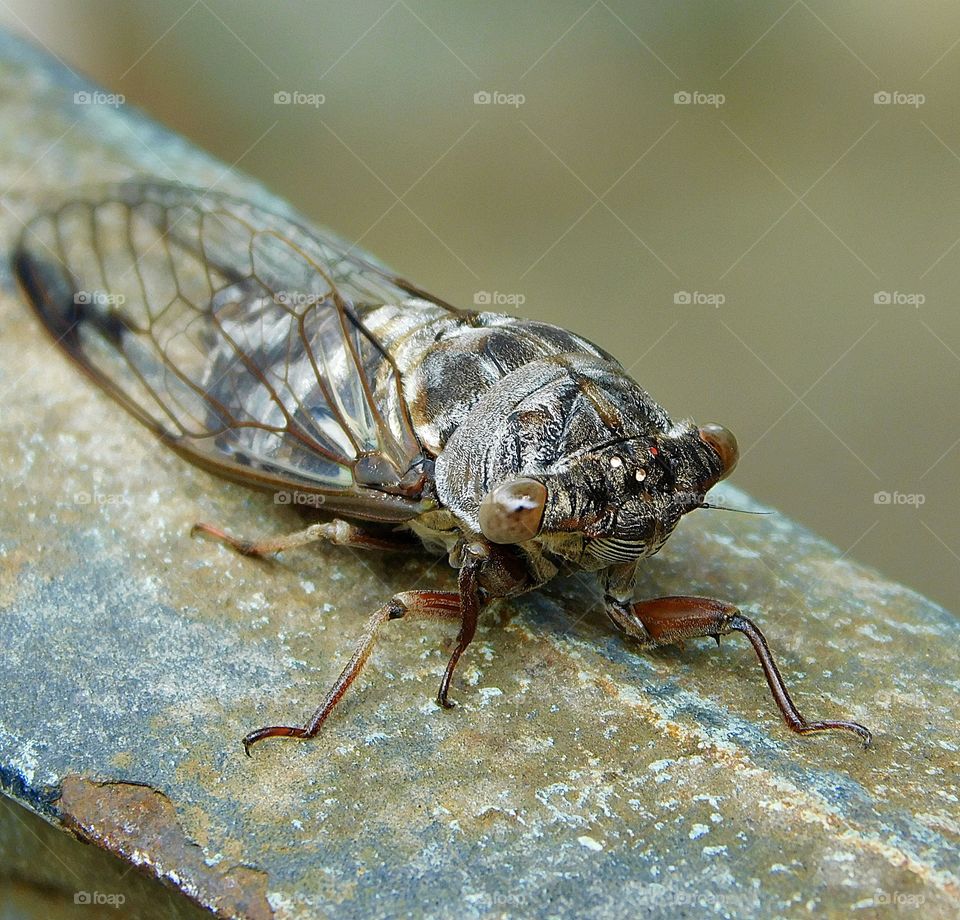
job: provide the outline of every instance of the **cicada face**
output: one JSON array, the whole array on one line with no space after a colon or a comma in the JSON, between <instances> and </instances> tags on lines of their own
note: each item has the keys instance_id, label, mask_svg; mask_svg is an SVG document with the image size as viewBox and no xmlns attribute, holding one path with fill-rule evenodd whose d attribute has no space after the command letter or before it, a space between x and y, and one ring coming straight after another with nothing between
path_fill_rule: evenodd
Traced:
<instances>
[{"instance_id":1,"label":"cicada face","mask_svg":"<svg viewBox=\"0 0 960 920\"><path fill-rule=\"evenodd\" d=\"M681 423L661 433L640 435L607 445L577 458L566 471L556 476L550 485L557 494L554 507L570 506L569 495L574 491L589 498L578 519L560 518L545 512L544 533L573 529L583 537L580 562L586 569L626 563L659 551L683 515L703 505L707 490L732 471L738 453L733 435L718 426L697 427L691 423Z\"/></svg>"}]
</instances>

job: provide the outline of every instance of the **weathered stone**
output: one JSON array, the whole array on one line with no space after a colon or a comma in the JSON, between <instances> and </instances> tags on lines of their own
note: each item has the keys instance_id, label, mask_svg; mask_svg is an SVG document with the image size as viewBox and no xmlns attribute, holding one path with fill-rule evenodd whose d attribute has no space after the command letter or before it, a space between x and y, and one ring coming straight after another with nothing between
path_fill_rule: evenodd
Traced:
<instances>
[{"instance_id":1,"label":"weathered stone","mask_svg":"<svg viewBox=\"0 0 960 920\"><path fill-rule=\"evenodd\" d=\"M487 916L679 916L892 915L920 905L924 917L954 917L960 909L960 782L957 774L960 623L945 610L847 560L818 538L780 516L693 514L644 572L642 594L705 593L740 603L764 627L804 713L858 719L876 731L868 752L844 735L799 739L782 725L746 642L691 643L685 651L636 652L605 623L590 579L568 578L486 616L454 688L459 708L443 712L432 702L451 639L441 628L401 624L389 628L363 679L313 743L266 742L245 759L238 739L260 723L306 717L347 658L366 614L396 590L453 581L442 560L364 556L330 547L292 552L273 562L240 558L217 544L188 539L191 523L210 519L242 535L282 532L300 525L295 513L198 471L157 446L143 429L67 364L20 302L5 269L0 318L0 455L4 487L0 511L0 782L5 793L52 821L157 873L198 901L227 915L294 917ZM155 173L266 200L266 193L134 112L72 103L78 86L61 68L18 42L0 42L1 184L10 187L0 225L7 251L34 190ZM755 508L748 496L726 487L725 502Z\"/></svg>"}]
</instances>

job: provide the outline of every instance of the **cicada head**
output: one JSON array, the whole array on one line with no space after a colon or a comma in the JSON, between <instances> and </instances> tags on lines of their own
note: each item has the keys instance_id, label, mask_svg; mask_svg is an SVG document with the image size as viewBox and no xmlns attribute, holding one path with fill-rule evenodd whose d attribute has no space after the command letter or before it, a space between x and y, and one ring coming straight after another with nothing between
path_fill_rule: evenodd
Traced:
<instances>
[{"instance_id":1,"label":"cicada head","mask_svg":"<svg viewBox=\"0 0 960 920\"><path fill-rule=\"evenodd\" d=\"M714 425L698 427L690 421L675 423L652 398L616 366L602 360L567 359L563 361L535 362L505 379L478 404L451 439L437 463L437 484L442 504L457 515L463 528L498 544L526 544L536 540L546 551L591 569L628 562L657 552L685 513L703 505L705 493L734 469L738 455L736 441L727 429Z\"/></svg>"},{"instance_id":2,"label":"cicada head","mask_svg":"<svg viewBox=\"0 0 960 920\"><path fill-rule=\"evenodd\" d=\"M731 473L738 459L737 441L727 429L714 425L699 427L689 422L672 425L664 431L649 431L598 446L571 457L566 467L542 479L547 494L540 535L575 533L582 536L580 564L590 568L621 564L658 552L683 515L703 505L708 489Z\"/></svg>"}]
</instances>

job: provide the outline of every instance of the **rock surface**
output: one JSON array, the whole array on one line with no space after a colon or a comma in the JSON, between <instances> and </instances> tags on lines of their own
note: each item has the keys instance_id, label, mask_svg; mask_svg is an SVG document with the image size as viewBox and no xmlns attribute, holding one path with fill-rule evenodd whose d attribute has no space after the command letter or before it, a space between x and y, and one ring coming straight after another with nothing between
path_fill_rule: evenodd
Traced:
<instances>
[{"instance_id":1,"label":"rock surface","mask_svg":"<svg viewBox=\"0 0 960 920\"><path fill-rule=\"evenodd\" d=\"M398 589L451 584L449 567L432 559L376 557L326 547L292 552L275 561L253 561L187 535L192 522L209 519L243 535L284 532L301 524L293 512L194 469L156 445L141 427L67 365L20 302L4 267L0 308L0 452L4 485L0 512L0 787L21 804L150 872L221 914L249 917L534 916L901 916L954 917L960 910L960 667L960 623L950 613L844 558L832 547L781 516L692 515L644 572L642 594L705 593L737 602L764 627L800 708L810 716L854 717L876 732L871 751L842 735L798 739L781 724L749 646L737 639L651 653L637 653L606 624L589 578L563 580L487 615L454 683L458 708L441 712L433 701L451 639L440 627L397 624L388 630L366 674L314 743L265 743L245 759L238 739L253 726L308 715L346 659L367 613ZM5 38L0 43L0 187L7 189L0 224L7 252L34 191L153 173L266 200L265 192L133 111L73 102L82 85L30 47ZM725 502L756 508L747 496L727 487Z\"/></svg>"}]
</instances>

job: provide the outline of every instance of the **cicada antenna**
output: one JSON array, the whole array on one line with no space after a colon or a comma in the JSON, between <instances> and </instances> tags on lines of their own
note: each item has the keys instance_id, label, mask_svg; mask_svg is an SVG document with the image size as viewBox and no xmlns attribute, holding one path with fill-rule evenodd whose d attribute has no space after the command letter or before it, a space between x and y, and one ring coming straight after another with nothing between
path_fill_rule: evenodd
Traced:
<instances>
[{"instance_id":1,"label":"cicada antenna","mask_svg":"<svg viewBox=\"0 0 960 920\"><path fill-rule=\"evenodd\" d=\"M766 515L775 514L775 511L760 511L732 508L708 503L704 502L697 507L708 510L717 510L756 515Z\"/></svg>"}]
</instances>

